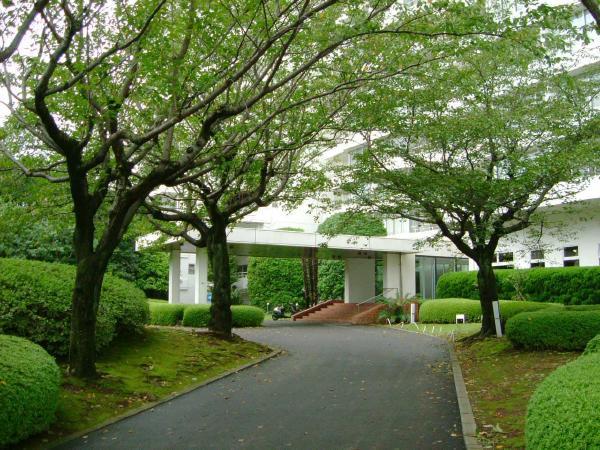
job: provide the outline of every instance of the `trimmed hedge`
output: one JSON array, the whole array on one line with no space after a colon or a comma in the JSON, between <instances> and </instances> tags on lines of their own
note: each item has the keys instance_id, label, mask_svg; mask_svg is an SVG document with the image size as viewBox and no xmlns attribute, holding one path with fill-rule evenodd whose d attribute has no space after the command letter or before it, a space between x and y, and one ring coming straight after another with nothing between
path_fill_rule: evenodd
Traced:
<instances>
[{"instance_id":1,"label":"trimmed hedge","mask_svg":"<svg viewBox=\"0 0 600 450\"><path fill-rule=\"evenodd\" d=\"M235 305L231 307L233 327L239 328L242 327L256 327L261 325L264 319L264 313L262 309L255 307L244 305ZM210 305L191 305L184 308L182 325L188 327L207 327L210 319Z\"/></svg>"},{"instance_id":2,"label":"trimmed hedge","mask_svg":"<svg viewBox=\"0 0 600 450\"><path fill-rule=\"evenodd\" d=\"M64 356L68 354L71 314L71 301L75 275L75 267L63 264L0 258L0 333L22 336L42 346L50 353L56 356ZM126 332L140 332L148 320L149 314L148 306L144 293L132 284L108 274L104 281L97 318L96 341L98 351L104 348L119 334Z\"/></svg>"},{"instance_id":3,"label":"trimmed hedge","mask_svg":"<svg viewBox=\"0 0 600 450\"><path fill-rule=\"evenodd\" d=\"M508 270L496 270L495 273L498 285L498 294L500 298L510 299L522 297L529 301L562 303L568 305L600 304L600 267L565 267L563 268L543 268ZM439 279L436 290L437 296L441 298L448 297L457 297L475 299L479 299L479 294L477 288L477 271L461 272L446 273Z\"/></svg>"},{"instance_id":4,"label":"trimmed hedge","mask_svg":"<svg viewBox=\"0 0 600 450\"><path fill-rule=\"evenodd\" d=\"M586 346L585 350L582 354L587 355L594 353L600 353L600 334L590 340Z\"/></svg>"},{"instance_id":5,"label":"trimmed hedge","mask_svg":"<svg viewBox=\"0 0 600 450\"><path fill-rule=\"evenodd\" d=\"M184 308L183 318L182 325L186 327L207 327L211 316L210 313L210 305L191 305Z\"/></svg>"},{"instance_id":6,"label":"trimmed hedge","mask_svg":"<svg viewBox=\"0 0 600 450\"><path fill-rule=\"evenodd\" d=\"M450 298L448 299L438 299L425 301L421 306L419 312L419 321L425 323L454 323L456 314L465 314L468 322L477 322L481 320L481 308L479 300L475 300L459 298ZM517 301L508 301L502 300L500 303L501 319L505 321L521 312L535 311L552 307L557 307L562 309L560 305L552 305L533 302Z\"/></svg>"},{"instance_id":7,"label":"trimmed hedge","mask_svg":"<svg viewBox=\"0 0 600 450\"><path fill-rule=\"evenodd\" d=\"M580 311L549 310L536 312L520 314L508 320L506 327L506 335L515 347L536 350L546 349L575 351L584 349L590 340L600 333L600 311Z\"/></svg>"},{"instance_id":8,"label":"trimmed hedge","mask_svg":"<svg viewBox=\"0 0 600 450\"><path fill-rule=\"evenodd\" d=\"M184 305L159 303L155 302L149 302L150 314L150 324L155 325L170 326L174 326L181 322L183 318L185 306Z\"/></svg>"},{"instance_id":9,"label":"trimmed hedge","mask_svg":"<svg viewBox=\"0 0 600 450\"><path fill-rule=\"evenodd\" d=\"M537 388L529 401L527 413L525 434L528 449L542 450L567 449L600 449L600 353L592 353L581 357L559 368L548 376Z\"/></svg>"},{"instance_id":10,"label":"trimmed hedge","mask_svg":"<svg viewBox=\"0 0 600 450\"><path fill-rule=\"evenodd\" d=\"M0 448L19 442L31 435L47 429L54 419L59 396L60 376L60 371L54 359L41 347L23 338L14 336L0 335Z\"/></svg>"},{"instance_id":11,"label":"trimmed hedge","mask_svg":"<svg viewBox=\"0 0 600 450\"><path fill-rule=\"evenodd\" d=\"M235 305L231 307L233 319L233 327L239 328L244 327L257 327L261 326L264 320L265 314L263 310L257 307L242 305Z\"/></svg>"}]
</instances>

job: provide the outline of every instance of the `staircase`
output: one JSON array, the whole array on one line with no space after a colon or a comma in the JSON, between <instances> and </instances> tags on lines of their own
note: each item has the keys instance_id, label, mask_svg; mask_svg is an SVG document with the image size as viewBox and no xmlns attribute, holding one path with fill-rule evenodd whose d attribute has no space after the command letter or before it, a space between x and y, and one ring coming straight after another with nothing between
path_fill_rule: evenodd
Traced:
<instances>
[{"instance_id":1,"label":"staircase","mask_svg":"<svg viewBox=\"0 0 600 450\"><path fill-rule=\"evenodd\" d=\"M361 304L351 303L345 303L339 300L331 300L319 304L306 310L299 312L291 317L295 321L322 323L368 324L377 323L379 312L386 306L379 303L365 303Z\"/></svg>"}]
</instances>

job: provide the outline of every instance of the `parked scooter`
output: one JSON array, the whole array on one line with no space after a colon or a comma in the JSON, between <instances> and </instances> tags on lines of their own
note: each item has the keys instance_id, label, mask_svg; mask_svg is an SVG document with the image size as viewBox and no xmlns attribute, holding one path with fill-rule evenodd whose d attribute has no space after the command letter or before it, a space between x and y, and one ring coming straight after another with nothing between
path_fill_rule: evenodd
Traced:
<instances>
[{"instance_id":1,"label":"parked scooter","mask_svg":"<svg viewBox=\"0 0 600 450\"><path fill-rule=\"evenodd\" d=\"M281 305L273 308L272 317L273 320L276 320L285 318L285 311L283 306Z\"/></svg>"}]
</instances>

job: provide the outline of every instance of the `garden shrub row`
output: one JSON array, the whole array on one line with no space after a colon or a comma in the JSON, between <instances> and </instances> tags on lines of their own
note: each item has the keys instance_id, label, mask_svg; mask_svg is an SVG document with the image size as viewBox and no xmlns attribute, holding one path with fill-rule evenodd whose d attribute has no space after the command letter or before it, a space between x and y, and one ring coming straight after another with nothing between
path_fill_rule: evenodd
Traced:
<instances>
[{"instance_id":1,"label":"garden shrub row","mask_svg":"<svg viewBox=\"0 0 600 450\"><path fill-rule=\"evenodd\" d=\"M47 429L54 419L59 397L60 371L55 361L43 348L23 338L14 336L0 335L0 449L20 441L31 435Z\"/></svg>"},{"instance_id":2,"label":"garden shrub row","mask_svg":"<svg viewBox=\"0 0 600 450\"><path fill-rule=\"evenodd\" d=\"M495 270L499 298L527 300L532 301L561 303L568 305L600 304L600 267L565 267L561 268L541 268L510 270ZM469 272L457 272L444 274L438 281L436 293L439 298L451 298L455 297L475 299L480 299L477 287L477 271Z\"/></svg>"},{"instance_id":3,"label":"garden shrub row","mask_svg":"<svg viewBox=\"0 0 600 450\"><path fill-rule=\"evenodd\" d=\"M600 389L600 335L589 343L585 353L579 358L559 368L551 374L537 387L528 404L525 435L528 449L538 450L571 449L593 449L600 448Z\"/></svg>"},{"instance_id":4,"label":"garden shrub row","mask_svg":"<svg viewBox=\"0 0 600 450\"><path fill-rule=\"evenodd\" d=\"M181 324L190 327L207 327L210 319L210 305L191 305L150 303L150 308L151 314L150 323L154 325L162 325L173 326ZM231 308L234 327L253 327L260 326L264 319L264 312L259 308L251 306L241 305L233 305Z\"/></svg>"},{"instance_id":5,"label":"garden shrub row","mask_svg":"<svg viewBox=\"0 0 600 450\"><path fill-rule=\"evenodd\" d=\"M509 320L506 325L506 335L515 347L533 350L542 350L546 349L572 351L583 350L588 342L598 334L600 334L600 311L596 310L583 311L557 310L548 309L543 311L519 314Z\"/></svg>"},{"instance_id":6,"label":"garden shrub row","mask_svg":"<svg viewBox=\"0 0 600 450\"><path fill-rule=\"evenodd\" d=\"M24 260L0 258L0 333L21 336L39 344L54 356L64 356L68 355L71 312L71 303L76 267L63 264ZM119 334L127 332L141 332L149 317L148 305L144 293L133 284L108 274L104 281L97 319L96 342L98 351L104 348Z\"/></svg>"},{"instance_id":7,"label":"garden shrub row","mask_svg":"<svg viewBox=\"0 0 600 450\"><path fill-rule=\"evenodd\" d=\"M419 312L419 321L425 323L454 323L457 314L465 314L467 321L472 322L479 322L482 314L479 300L456 298L442 299L428 300L421 305ZM519 301L507 301L503 300L499 302L502 320L505 321L521 312L534 311L550 308L562 308L561 305L544 304L535 302Z\"/></svg>"}]
</instances>

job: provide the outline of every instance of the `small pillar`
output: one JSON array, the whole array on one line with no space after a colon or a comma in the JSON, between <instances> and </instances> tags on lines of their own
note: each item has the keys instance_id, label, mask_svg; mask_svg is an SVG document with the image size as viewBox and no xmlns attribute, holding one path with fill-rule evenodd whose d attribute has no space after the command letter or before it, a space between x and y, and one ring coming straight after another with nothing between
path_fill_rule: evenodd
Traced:
<instances>
[{"instance_id":1,"label":"small pillar","mask_svg":"<svg viewBox=\"0 0 600 450\"><path fill-rule=\"evenodd\" d=\"M416 254L400 254L401 296L405 298L413 298L416 294Z\"/></svg>"},{"instance_id":2,"label":"small pillar","mask_svg":"<svg viewBox=\"0 0 600 450\"><path fill-rule=\"evenodd\" d=\"M387 253L383 255L383 294L386 298L395 299L403 294L401 280L401 255L397 253Z\"/></svg>"},{"instance_id":3,"label":"small pillar","mask_svg":"<svg viewBox=\"0 0 600 450\"><path fill-rule=\"evenodd\" d=\"M345 261L345 284L344 299L346 303L359 303L374 297L375 295L375 259L361 258L347 258Z\"/></svg>"},{"instance_id":4,"label":"small pillar","mask_svg":"<svg viewBox=\"0 0 600 450\"><path fill-rule=\"evenodd\" d=\"M196 247L196 254L195 271L194 275L195 279L195 289L194 304L208 304L208 260L207 249L204 247Z\"/></svg>"},{"instance_id":5,"label":"small pillar","mask_svg":"<svg viewBox=\"0 0 600 450\"><path fill-rule=\"evenodd\" d=\"M180 249L175 249L170 252L169 269L169 283L168 300L170 304L180 303L180 277L181 257L181 253Z\"/></svg>"}]
</instances>

